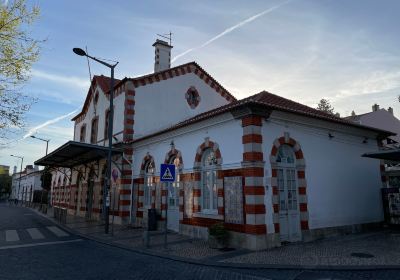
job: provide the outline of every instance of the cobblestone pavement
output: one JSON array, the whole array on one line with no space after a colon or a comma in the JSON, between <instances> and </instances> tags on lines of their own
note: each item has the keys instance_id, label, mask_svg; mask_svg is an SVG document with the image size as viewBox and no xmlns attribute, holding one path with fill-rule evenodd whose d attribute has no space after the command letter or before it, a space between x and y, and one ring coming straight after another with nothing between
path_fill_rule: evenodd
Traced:
<instances>
[{"instance_id":1,"label":"cobblestone pavement","mask_svg":"<svg viewBox=\"0 0 400 280\"><path fill-rule=\"evenodd\" d=\"M319 265L330 266L339 265L354 266L361 265L365 266L372 265L400 265L400 232L391 230L383 230L370 233L354 234L306 243L291 244L289 245L258 252L253 252L239 256L222 260L223 262L236 263L267 264L273 264L290 265L294 264L303 265Z\"/></svg>"},{"instance_id":2,"label":"cobblestone pavement","mask_svg":"<svg viewBox=\"0 0 400 280\"><path fill-rule=\"evenodd\" d=\"M162 231L150 232L149 248L144 245L143 235L144 229L115 225L109 229L114 234L104 234L104 226L100 221L86 222L84 218L72 216L68 216L66 226L76 232L94 239L118 245L123 247L145 251L150 253L198 261L205 263L214 263L244 265L242 264L296 266L372 266L400 266L400 231L386 229L377 231L329 238L322 240L306 243L298 243L256 252L243 249L229 250L223 251L209 248L208 242L169 232L167 249L164 248L164 235Z\"/></svg>"}]
</instances>

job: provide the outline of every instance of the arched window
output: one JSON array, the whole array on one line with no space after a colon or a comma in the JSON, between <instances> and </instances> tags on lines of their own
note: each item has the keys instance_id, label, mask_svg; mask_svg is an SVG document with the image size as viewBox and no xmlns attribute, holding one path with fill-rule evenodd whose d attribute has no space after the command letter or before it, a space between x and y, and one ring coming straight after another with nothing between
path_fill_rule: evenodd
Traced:
<instances>
[{"instance_id":1,"label":"arched window","mask_svg":"<svg viewBox=\"0 0 400 280\"><path fill-rule=\"evenodd\" d=\"M151 160L150 160L146 163L145 167L144 186L144 206L147 207L151 207L151 191L154 183L152 182L155 180L153 180L155 169L154 162Z\"/></svg>"},{"instance_id":2,"label":"arched window","mask_svg":"<svg viewBox=\"0 0 400 280\"><path fill-rule=\"evenodd\" d=\"M80 129L80 142L85 142L86 134L86 124L83 124Z\"/></svg>"},{"instance_id":3,"label":"arched window","mask_svg":"<svg viewBox=\"0 0 400 280\"><path fill-rule=\"evenodd\" d=\"M92 144L96 144L97 142L98 123L98 119L96 116L92 121L91 131L91 135L90 142Z\"/></svg>"},{"instance_id":4,"label":"arched window","mask_svg":"<svg viewBox=\"0 0 400 280\"><path fill-rule=\"evenodd\" d=\"M217 214L217 199L216 170L216 166L217 160L214 152L210 147L203 152L202 159L202 178L201 203L202 203L201 207L203 212L211 214Z\"/></svg>"},{"instance_id":5,"label":"arched window","mask_svg":"<svg viewBox=\"0 0 400 280\"><path fill-rule=\"evenodd\" d=\"M294 166L295 160L295 155L291 146L287 145L281 145L278 150L276 160L277 162L287 164L293 164Z\"/></svg>"},{"instance_id":6,"label":"arched window","mask_svg":"<svg viewBox=\"0 0 400 280\"><path fill-rule=\"evenodd\" d=\"M109 108L106 112L105 117L104 135L104 139L107 140L108 138L109 122L110 111Z\"/></svg>"},{"instance_id":7,"label":"arched window","mask_svg":"<svg viewBox=\"0 0 400 280\"><path fill-rule=\"evenodd\" d=\"M171 164L175 165L175 176L176 178L174 182L170 184L168 184L169 188L168 193L168 207L171 208L178 207L179 205L179 185L180 181L179 170L179 166L181 165L180 158L176 156L178 155L172 155L169 160L169 164Z\"/></svg>"}]
</instances>

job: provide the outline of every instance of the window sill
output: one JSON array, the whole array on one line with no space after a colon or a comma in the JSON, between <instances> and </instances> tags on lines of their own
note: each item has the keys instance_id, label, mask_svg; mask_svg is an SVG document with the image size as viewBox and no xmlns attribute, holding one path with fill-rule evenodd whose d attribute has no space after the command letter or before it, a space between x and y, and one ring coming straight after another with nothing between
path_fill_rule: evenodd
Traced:
<instances>
[{"instance_id":1,"label":"window sill","mask_svg":"<svg viewBox=\"0 0 400 280\"><path fill-rule=\"evenodd\" d=\"M192 216L196 218L203 218L219 220L224 220L224 216L223 215L213 214L197 212L198 213L193 213L193 215Z\"/></svg>"}]
</instances>

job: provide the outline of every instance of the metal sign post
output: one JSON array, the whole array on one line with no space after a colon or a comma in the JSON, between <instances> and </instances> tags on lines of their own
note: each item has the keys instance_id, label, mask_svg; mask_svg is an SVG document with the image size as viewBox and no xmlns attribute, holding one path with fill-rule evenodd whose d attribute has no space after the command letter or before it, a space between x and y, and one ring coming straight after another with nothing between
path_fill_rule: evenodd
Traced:
<instances>
[{"instance_id":1,"label":"metal sign post","mask_svg":"<svg viewBox=\"0 0 400 280\"><path fill-rule=\"evenodd\" d=\"M170 186L171 182L174 182L176 177L175 174L175 165L171 164L161 164L160 173L160 182L165 182L167 188L165 204L165 215L164 236L164 247L166 250L167 246L167 242L168 216L168 198Z\"/></svg>"}]
</instances>

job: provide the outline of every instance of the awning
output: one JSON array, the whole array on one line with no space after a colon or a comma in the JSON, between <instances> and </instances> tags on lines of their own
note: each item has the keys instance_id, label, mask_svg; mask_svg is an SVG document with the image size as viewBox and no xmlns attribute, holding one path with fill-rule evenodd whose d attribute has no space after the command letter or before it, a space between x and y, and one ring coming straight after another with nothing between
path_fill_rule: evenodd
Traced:
<instances>
[{"instance_id":1,"label":"awning","mask_svg":"<svg viewBox=\"0 0 400 280\"><path fill-rule=\"evenodd\" d=\"M108 154L108 147L78 142L73 141L69 141L51 153L44 157L34 162L35 165L72 168L73 167L95 161L101 159L106 158ZM122 154L122 149L118 148L112 148L112 155Z\"/></svg>"},{"instance_id":2,"label":"awning","mask_svg":"<svg viewBox=\"0 0 400 280\"><path fill-rule=\"evenodd\" d=\"M380 159L400 162L400 149L390 149L392 150L387 150L376 152L370 153L366 153L362 155L362 157L366 157Z\"/></svg>"}]
</instances>

